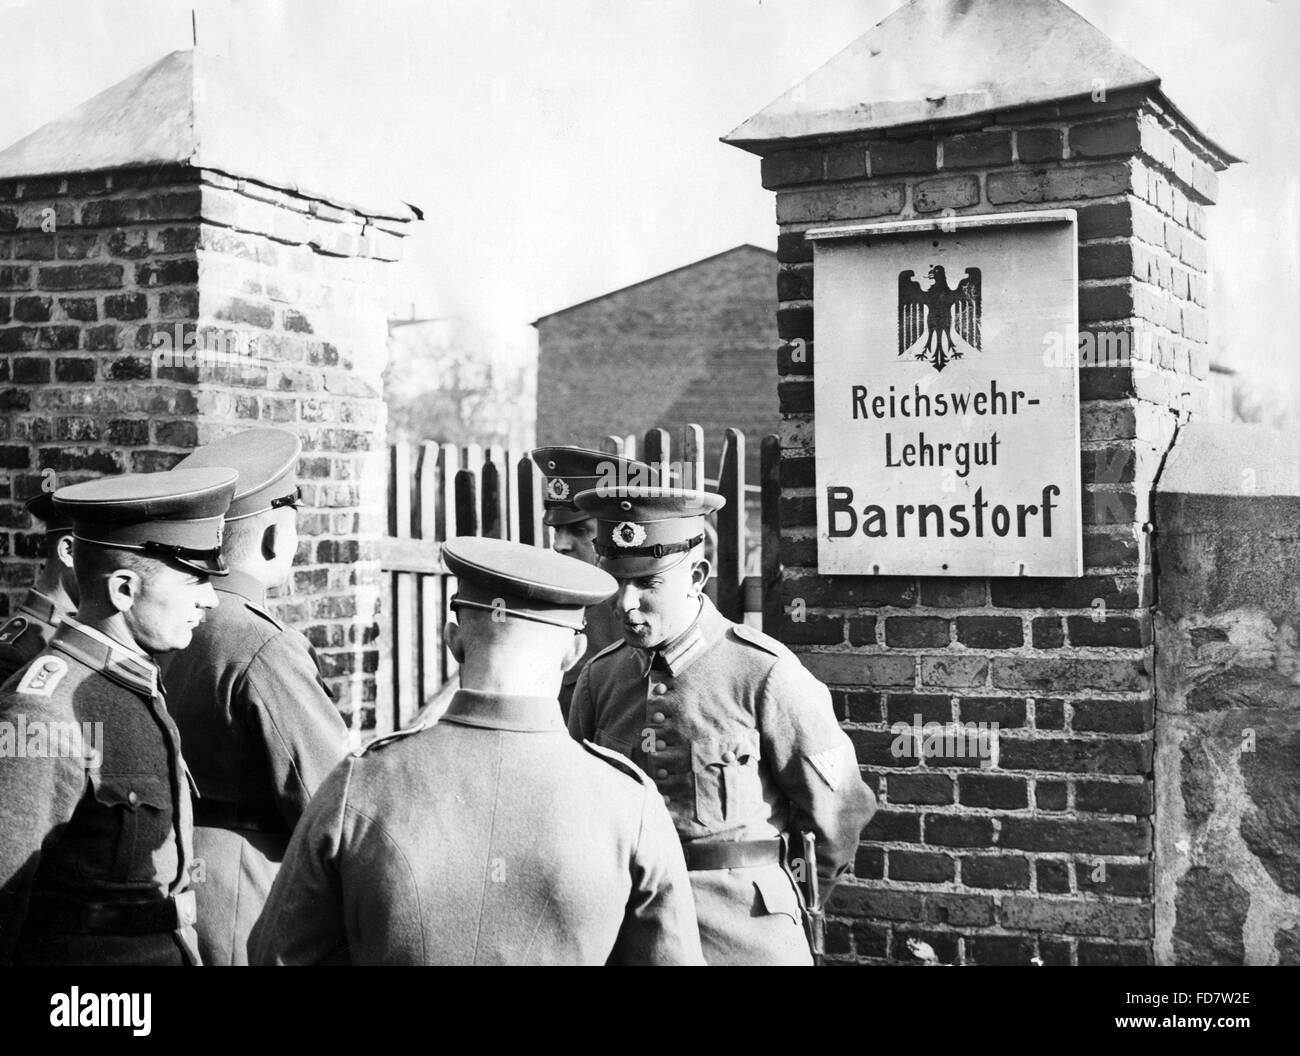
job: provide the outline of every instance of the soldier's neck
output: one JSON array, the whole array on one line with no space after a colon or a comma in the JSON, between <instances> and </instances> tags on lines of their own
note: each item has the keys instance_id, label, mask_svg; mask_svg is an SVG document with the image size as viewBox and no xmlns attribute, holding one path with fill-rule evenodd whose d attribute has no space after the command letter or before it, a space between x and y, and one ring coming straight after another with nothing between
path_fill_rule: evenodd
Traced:
<instances>
[{"instance_id":1,"label":"soldier's neck","mask_svg":"<svg viewBox=\"0 0 1300 1056\"><path fill-rule=\"evenodd\" d=\"M57 569L52 569L48 562L34 584L32 588L47 598L59 613L75 612L77 606L64 588L62 578Z\"/></svg>"},{"instance_id":2,"label":"soldier's neck","mask_svg":"<svg viewBox=\"0 0 1300 1056\"><path fill-rule=\"evenodd\" d=\"M546 669L535 663L528 663L526 658L488 654L484 655L471 655L466 657L459 671L461 688L499 695L543 697L558 699L561 686L562 674L557 663Z\"/></svg>"},{"instance_id":3,"label":"soldier's neck","mask_svg":"<svg viewBox=\"0 0 1300 1056\"><path fill-rule=\"evenodd\" d=\"M100 607L87 604L83 604L77 611L75 617L78 622L117 642L127 649L147 656L146 651L136 642L121 613L116 610L105 612Z\"/></svg>"}]
</instances>

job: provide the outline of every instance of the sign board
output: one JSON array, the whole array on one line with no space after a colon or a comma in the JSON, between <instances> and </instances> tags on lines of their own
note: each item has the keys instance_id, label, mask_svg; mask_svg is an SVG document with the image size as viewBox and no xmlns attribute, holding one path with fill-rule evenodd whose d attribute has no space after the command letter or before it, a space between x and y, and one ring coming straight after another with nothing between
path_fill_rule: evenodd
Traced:
<instances>
[{"instance_id":1,"label":"sign board","mask_svg":"<svg viewBox=\"0 0 1300 1056\"><path fill-rule=\"evenodd\" d=\"M1077 269L1075 211L1061 210L844 226L808 231L815 248L816 359L814 375L818 569L823 574L1076 577L1082 574L1078 373L1073 361L1058 352L1077 343Z\"/></svg>"}]
</instances>

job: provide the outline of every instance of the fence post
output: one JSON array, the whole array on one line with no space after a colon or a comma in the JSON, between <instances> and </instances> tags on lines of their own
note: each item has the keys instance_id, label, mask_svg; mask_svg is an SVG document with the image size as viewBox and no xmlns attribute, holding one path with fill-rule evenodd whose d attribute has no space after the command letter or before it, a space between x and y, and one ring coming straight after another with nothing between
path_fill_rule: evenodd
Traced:
<instances>
[{"instance_id":1,"label":"fence post","mask_svg":"<svg viewBox=\"0 0 1300 1056\"><path fill-rule=\"evenodd\" d=\"M417 649L416 634L416 578L412 573L393 572L391 578L392 618L392 651L391 682L393 689L391 705L383 718L377 713L376 724L386 726L388 730L400 728L415 711ZM390 528L396 538L410 538L412 526L412 473L410 444L403 442L391 447L390 478L393 500L391 508Z\"/></svg>"},{"instance_id":2,"label":"fence post","mask_svg":"<svg viewBox=\"0 0 1300 1056\"><path fill-rule=\"evenodd\" d=\"M705 490L704 453L705 447L702 427L697 424L688 424L683 431L682 460L682 479L676 482L677 487L696 490Z\"/></svg>"},{"instance_id":3,"label":"fence post","mask_svg":"<svg viewBox=\"0 0 1300 1056\"><path fill-rule=\"evenodd\" d=\"M455 481L455 504L456 536L476 536L480 534L478 495L478 475L470 469L461 469L456 472Z\"/></svg>"},{"instance_id":4,"label":"fence post","mask_svg":"<svg viewBox=\"0 0 1300 1056\"><path fill-rule=\"evenodd\" d=\"M505 502L505 485L502 479L501 466L504 457L499 447L493 447L488 450L487 459L482 466L481 489L482 535L495 538L507 538L507 514Z\"/></svg>"},{"instance_id":5,"label":"fence post","mask_svg":"<svg viewBox=\"0 0 1300 1056\"><path fill-rule=\"evenodd\" d=\"M725 439L719 470L718 491L727 501L717 515L718 540L715 555L718 567L717 604L723 615L736 622L742 622L744 605L743 582L745 550L745 438L743 433L733 427L725 431Z\"/></svg>"},{"instance_id":6,"label":"fence post","mask_svg":"<svg viewBox=\"0 0 1300 1056\"><path fill-rule=\"evenodd\" d=\"M671 453L671 437L667 430L660 428L652 428L646 432L644 439L643 461L653 466L657 472L660 485L671 486L669 477Z\"/></svg>"},{"instance_id":7,"label":"fence post","mask_svg":"<svg viewBox=\"0 0 1300 1056\"><path fill-rule=\"evenodd\" d=\"M515 468L518 485L519 511L519 539L522 543L540 546L543 540L542 507L540 484L534 464L531 459L526 455L519 458Z\"/></svg>"}]
</instances>

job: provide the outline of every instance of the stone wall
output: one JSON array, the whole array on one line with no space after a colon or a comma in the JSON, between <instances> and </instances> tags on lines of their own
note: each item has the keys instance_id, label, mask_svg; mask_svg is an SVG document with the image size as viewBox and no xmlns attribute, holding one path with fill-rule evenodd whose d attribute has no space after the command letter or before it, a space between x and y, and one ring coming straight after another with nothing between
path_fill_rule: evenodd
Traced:
<instances>
[{"instance_id":1,"label":"stone wall","mask_svg":"<svg viewBox=\"0 0 1300 1056\"><path fill-rule=\"evenodd\" d=\"M1150 489L1179 424L1206 408L1208 367L1205 208L1215 199L1217 158L1212 148L1150 95L1138 91L933 125L840 137L813 148L764 152L763 183L777 192L782 443L780 635L832 691L882 806L856 858L855 877L839 889L831 907L830 953L844 962L915 962L914 939L928 943L944 963L1142 964L1153 960L1152 843L1154 719ZM1078 210L1080 330L1112 351L1080 371L1085 576L1077 579L920 579L817 575L812 371L816 370L811 227L840 222L1066 207ZM899 759L890 726L921 720L999 723L997 766L981 770L974 761Z\"/></svg>"},{"instance_id":2,"label":"stone wall","mask_svg":"<svg viewBox=\"0 0 1300 1056\"><path fill-rule=\"evenodd\" d=\"M0 181L0 497L1 611L8 611L35 573L38 538L19 500L37 490L101 474L166 469L193 447L254 424L284 426L303 438L301 540L292 586L274 602L278 614L303 630L317 647L342 712L358 729L373 726L379 576L374 544L385 525L384 422L381 376L386 360L387 330L380 285L384 262L397 259L403 221L372 218L317 200L185 165Z\"/></svg>"},{"instance_id":3,"label":"stone wall","mask_svg":"<svg viewBox=\"0 0 1300 1056\"><path fill-rule=\"evenodd\" d=\"M1156 619L1157 695L1156 959L1165 964L1300 964L1300 444L1300 434L1278 433L1263 427L1197 425L1181 433L1159 485L1157 551L1159 607Z\"/></svg>"}]
</instances>

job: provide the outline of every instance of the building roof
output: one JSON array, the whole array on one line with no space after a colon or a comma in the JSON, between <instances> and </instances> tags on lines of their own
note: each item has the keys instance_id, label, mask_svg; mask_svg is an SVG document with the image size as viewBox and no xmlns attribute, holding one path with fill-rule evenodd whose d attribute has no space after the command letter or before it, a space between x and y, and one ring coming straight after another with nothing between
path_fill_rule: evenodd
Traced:
<instances>
[{"instance_id":1,"label":"building roof","mask_svg":"<svg viewBox=\"0 0 1300 1056\"><path fill-rule=\"evenodd\" d=\"M947 120L1089 96L1100 83L1109 95L1136 88L1159 89L1160 77L1124 51L1060 0L910 0L800 83L722 138L724 142L759 153L781 142ZM1206 139L1228 161L1239 160Z\"/></svg>"},{"instance_id":2,"label":"building roof","mask_svg":"<svg viewBox=\"0 0 1300 1056\"><path fill-rule=\"evenodd\" d=\"M174 51L0 151L0 179L85 172L155 165L185 164L255 181L353 209L369 216L408 220L420 217L420 210L385 190L373 166L364 169L353 163L353 155L336 138L312 128L300 115L288 113L274 98L249 83L230 62L199 50Z\"/></svg>"},{"instance_id":3,"label":"building roof","mask_svg":"<svg viewBox=\"0 0 1300 1056\"><path fill-rule=\"evenodd\" d=\"M746 243L668 271L577 303L540 317L531 324L535 327L546 321L563 314L592 305L601 301L694 268L709 264L727 256L745 251L754 252L775 258L775 252L749 243Z\"/></svg>"}]
</instances>

